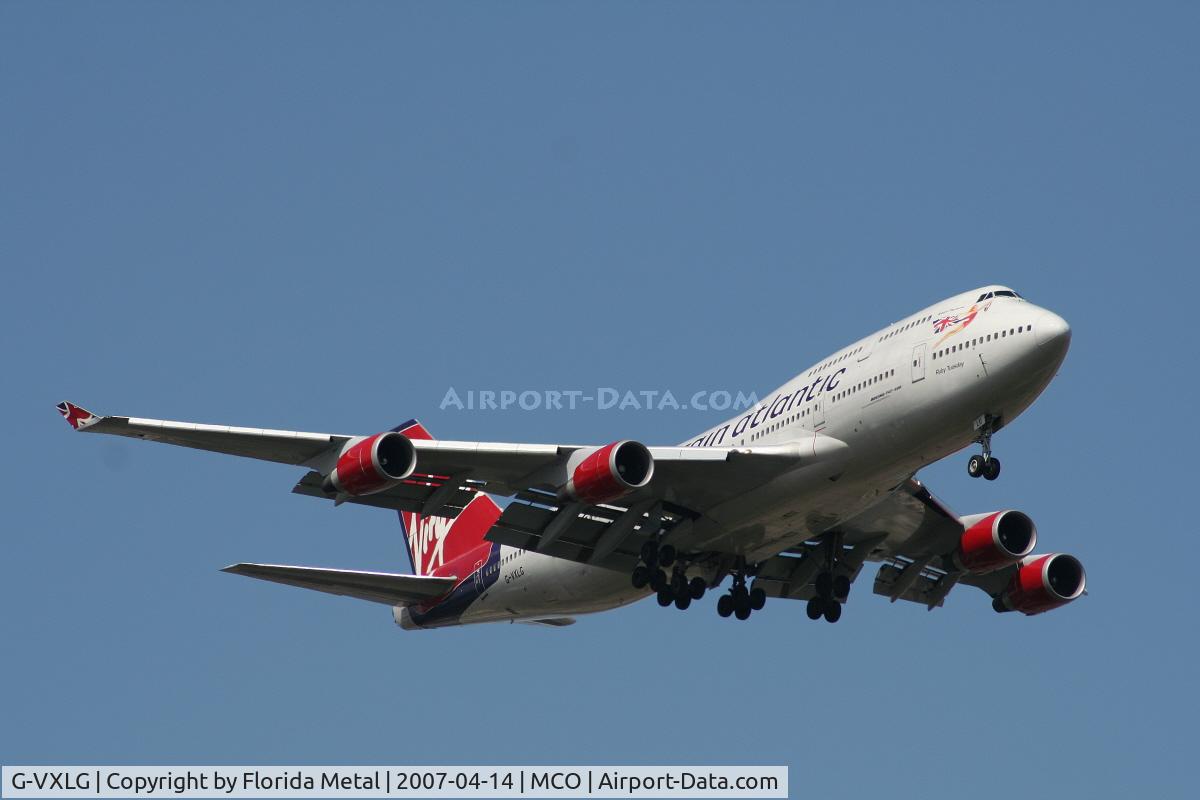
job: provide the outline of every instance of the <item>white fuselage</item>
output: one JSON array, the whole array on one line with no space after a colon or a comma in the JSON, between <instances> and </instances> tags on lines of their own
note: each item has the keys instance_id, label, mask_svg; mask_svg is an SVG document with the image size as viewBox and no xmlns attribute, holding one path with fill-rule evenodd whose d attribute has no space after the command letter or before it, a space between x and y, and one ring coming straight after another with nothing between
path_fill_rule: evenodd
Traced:
<instances>
[{"instance_id":1,"label":"white fuselage","mask_svg":"<svg viewBox=\"0 0 1200 800\"><path fill-rule=\"evenodd\" d=\"M766 395L759 405L688 440L686 446L752 448L810 439L814 433L832 437L848 445L839 459L789 472L706 512L696 544L741 554L751 564L813 538L869 508L920 469L975 442L978 422L986 417L1007 425L1027 408L1049 384L1065 356L1071 334L1063 318L1011 294L1005 287L989 286L943 300L839 350ZM458 623L555 618L610 609L647 596L650 590L633 588L627 573L588 566L514 548L500 547L497 578L462 615ZM875 548L876 559L902 546L905 533L897 531ZM396 608L397 622L413 628L405 610ZM998 290L1006 295L979 299Z\"/></svg>"}]
</instances>

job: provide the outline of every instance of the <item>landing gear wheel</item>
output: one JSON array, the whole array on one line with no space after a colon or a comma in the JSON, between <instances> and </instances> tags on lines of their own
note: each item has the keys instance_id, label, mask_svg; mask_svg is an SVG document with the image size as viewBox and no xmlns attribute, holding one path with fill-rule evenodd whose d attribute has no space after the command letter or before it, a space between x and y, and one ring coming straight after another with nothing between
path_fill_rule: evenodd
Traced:
<instances>
[{"instance_id":1,"label":"landing gear wheel","mask_svg":"<svg viewBox=\"0 0 1200 800\"><path fill-rule=\"evenodd\" d=\"M665 588L657 592L657 601L660 606L665 607L671 605L674 600L672 593L667 589Z\"/></svg>"},{"instance_id":2,"label":"landing gear wheel","mask_svg":"<svg viewBox=\"0 0 1200 800\"><path fill-rule=\"evenodd\" d=\"M983 475L986 480L993 481L999 476L1001 469L1001 465L999 459L995 458L989 458L985 465Z\"/></svg>"},{"instance_id":3,"label":"landing gear wheel","mask_svg":"<svg viewBox=\"0 0 1200 800\"><path fill-rule=\"evenodd\" d=\"M726 594L720 597L717 604L717 611L720 616L724 618L728 617L733 613L734 609L733 599L730 595Z\"/></svg>"},{"instance_id":4,"label":"landing gear wheel","mask_svg":"<svg viewBox=\"0 0 1200 800\"><path fill-rule=\"evenodd\" d=\"M682 573L677 572L671 577L670 586L673 594L678 595L690 593L686 578Z\"/></svg>"},{"instance_id":5,"label":"landing gear wheel","mask_svg":"<svg viewBox=\"0 0 1200 800\"><path fill-rule=\"evenodd\" d=\"M652 565L657 562L658 550L657 542L651 539L643 543L640 552L641 559L648 565Z\"/></svg>"},{"instance_id":6,"label":"landing gear wheel","mask_svg":"<svg viewBox=\"0 0 1200 800\"><path fill-rule=\"evenodd\" d=\"M842 610L841 604L835 601L827 601L823 609L825 620L830 623L835 623L841 618Z\"/></svg>"},{"instance_id":7,"label":"landing gear wheel","mask_svg":"<svg viewBox=\"0 0 1200 800\"><path fill-rule=\"evenodd\" d=\"M633 571L631 579L634 589L641 589L648 585L651 577L649 568L643 566L638 566Z\"/></svg>"},{"instance_id":8,"label":"landing gear wheel","mask_svg":"<svg viewBox=\"0 0 1200 800\"><path fill-rule=\"evenodd\" d=\"M847 599L851 586L849 578L845 575L838 575L833 578L832 591L834 599L841 601Z\"/></svg>"},{"instance_id":9,"label":"landing gear wheel","mask_svg":"<svg viewBox=\"0 0 1200 800\"><path fill-rule=\"evenodd\" d=\"M691 595L686 592L676 595L674 602L677 609L681 610L687 610L692 601Z\"/></svg>"},{"instance_id":10,"label":"landing gear wheel","mask_svg":"<svg viewBox=\"0 0 1200 800\"><path fill-rule=\"evenodd\" d=\"M664 567L670 567L675 561L677 553L674 546L668 544L662 546L658 551L657 556L659 564Z\"/></svg>"},{"instance_id":11,"label":"landing gear wheel","mask_svg":"<svg viewBox=\"0 0 1200 800\"><path fill-rule=\"evenodd\" d=\"M656 592L660 592L667 588L668 584L666 577L661 570L653 569L651 572L649 582L650 587Z\"/></svg>"},{"instance_id":12,"label":"landing gear wheel","mask_svg":"<svg viewBox=\"0 0 1200 800\"><path fill-rule=\"evenodd\" d=\"M832 596L833 592L833 575L828 572L822 572L816 577L815 586L817 595L822 598L828 598Z\"/></svg>"},{"instance_id":13,"label":"landing gear wheel","mask_svg":"<svg viewBox=\"0 0 1200 800\"><path fill-rule=\"evenodd\" d=\"M688 585L688 589L691 597L695 600L700 600L703 596L707 588L706 581L700 577L693 577Z\"/></svg>"},{"instance_id":14,"label":"landing gear wheel","mask_svg":"<svg viewBox=\"0 0 1200 800\"><path fill-rule=\"evenodd\" d=\"M743 587L738 587L742 591L733 593L733 600L735 613L739 619L745 619L750 615L752 608L748 594Z\"/></svg>"},{"instance_id":15,"label":"landing gear wheel","mask_svg":"<svg viewBox=\"0 0 1200 800\"><path fill-rule=\"evenodd\" d=\"M737 619L743 621L748 619L751 614L751 609L747 606L738 605L735 609L734 613Z\"/></svg>"},{"instance_id":16,"label":"landing gear wheel","mask_svg":"<svg viewBox=\"0 0 1200 800\"><path fill-rule=\"evenodd\" d=\"M821 618L824 610L824 602L821 598L815 597L807 601L806 611L808 618L814 621Z\"/></svg>"},{"instance_id":17,"label":"landing gear wheel","mask_svg":"<svg viewBox=\"0 0 1200 800\"><path fill-rule=\"evenodd\" d=\"M968 461L967 470L969 476L973 478L981 477L984 474L986 462L982 455L976 454L971 456Z\"/></svg>"},{"instance_id":18,"label":"landing gear wheel","mask_svg":"<svg viewBox=\"0 0 1200 800\"><path fill-rule=\"evenodd\" d=\"M758 611L763 609L767 598L764 589L756 587L749 592L748 600L752 610Z\"/></svg>"}]
</instances>

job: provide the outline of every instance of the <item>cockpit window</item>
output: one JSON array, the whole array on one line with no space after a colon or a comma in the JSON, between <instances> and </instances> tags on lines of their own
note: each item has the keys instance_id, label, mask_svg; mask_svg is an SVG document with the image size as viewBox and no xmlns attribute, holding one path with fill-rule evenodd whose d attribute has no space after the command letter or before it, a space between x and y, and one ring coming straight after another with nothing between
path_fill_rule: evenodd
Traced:
<instances>
[{"instance_id":1,"label":"cockpit window","mask_svg":"<svg viewBox=\"0 0 1200 800\"><path fill-rule=\"evenodd\" d=\"M999 290L992 292L988 292L981 295L976 302L979 302L996 297L1012 297L1022 299L1024 298L1016 292L1011 290Z\"/></svg>"}]
</instances>

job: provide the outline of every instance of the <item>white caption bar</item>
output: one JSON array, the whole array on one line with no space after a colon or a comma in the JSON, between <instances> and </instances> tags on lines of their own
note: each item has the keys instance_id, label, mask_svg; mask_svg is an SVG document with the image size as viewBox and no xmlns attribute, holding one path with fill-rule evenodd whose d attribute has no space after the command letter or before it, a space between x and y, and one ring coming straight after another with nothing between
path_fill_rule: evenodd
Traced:
<instances>
[{"instance_id":1,"label":"white caption bar","mask_svg":"<svg viewBox=\"0 0 1200 800\"><path fill-rule=\"evenodd\" d=\"M0 797L9 798L103 797L108 798L219 798L223 797L296 798L477 798L484 797L589 798L621 797L626 798L787 798L789 769L785 766L435 766L417 767L379 766L4 766Z\"/></svg>"}]
</instances>

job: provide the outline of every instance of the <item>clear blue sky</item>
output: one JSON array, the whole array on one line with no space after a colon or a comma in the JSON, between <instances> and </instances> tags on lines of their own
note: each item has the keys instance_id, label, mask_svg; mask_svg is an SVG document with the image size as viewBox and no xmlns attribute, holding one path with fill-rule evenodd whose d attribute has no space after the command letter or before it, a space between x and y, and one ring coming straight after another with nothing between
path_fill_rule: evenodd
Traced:
<instances>
[{"instance_id":1,"label":"clear blue sky","mask_svg":"<svg viewBox=\"0 0 1200 800\"><path fill-rule=\"evenodd\" d=\"M0 254L6 448L0 572L0 758L6 763L788 763L795 797L1176 796L1190 794L1196 736L1195 399L1200 113L1200 13L1194 3L576 4L78 4L0 4ZM621 436L671 444L717 421L716 413L466 413L437 409L447 388L771 388L832 349L938 298L988 282L1004 282L1072 322L1075 342L1061 375L1038 404L995 441L1006 468L998 483L969 480L959 455L921 475L960 514L1017 506L1038 521L1043 547L1078 554L1089 571L1090 597L1038 619L994 615L984 594L960 588L938 612L884 601L861 580L838 626L808 623L801 605L775 601L746 625L716 617L711 596L686 614L644 603L556 631L508 625L404 634L383 607L230 577L217 569L238 560L405 570L394 516L289 495L298 470L147 444L72 435L53 409L64 398L103 412L294 429L370 433L416 415L442 438L604 442Z\"/></svg>"}]
</instances>

